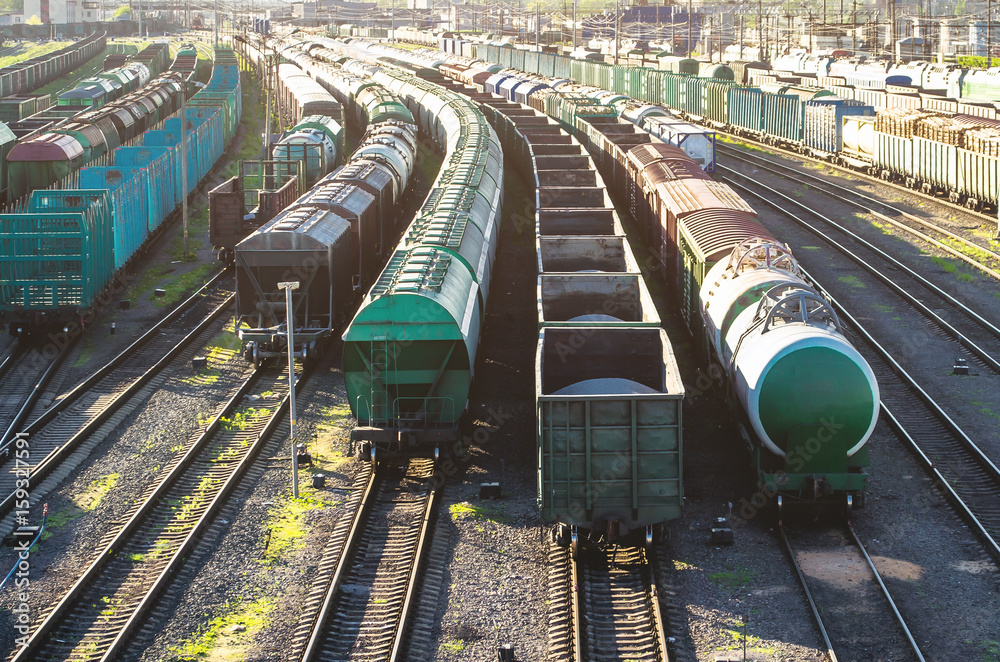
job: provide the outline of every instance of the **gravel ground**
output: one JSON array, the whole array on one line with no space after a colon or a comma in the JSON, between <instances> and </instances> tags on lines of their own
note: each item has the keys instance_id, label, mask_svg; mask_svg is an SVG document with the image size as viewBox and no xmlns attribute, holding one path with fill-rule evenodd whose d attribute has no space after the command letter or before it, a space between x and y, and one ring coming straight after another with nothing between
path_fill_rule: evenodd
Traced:
<instances>
[{"instance_id":1,"label":"gravel ground","mask_svg":"<svg viewBox=\"0 0 1000 662\"><path fill-rule=\"evenodd\" d=\"M720 608L727 584L739 583L748 595L739 608L750 611L750 642L760 659L812 660L821 657L819 641L789 567L765 516L745 519L740 500L752 494L752 486L734 478L745 460L733 433L722 425L713 435L713 444L701 444L704 427L694 424L700 407L709 412L718 407L718 389L709 389L705 395L689 397L685 414L687 510L684 519L672 525L675 579L691 616L689 626L698 660L709 660L732 645L732 624L738 621L740 609ZM872 456L870 503L853 517L859 533L887 581L928 660L993 659L1000 630L996 620L998 571L910 454L886 427L879 425L869 444ZM886 305L869 277L864 288L850 285L862 277L857 268L822 251L805 247L819 244L815 237L775 219L756 204L767 227L789 242L799 259L847 308L900 348L917 336L928 346L903 354L922 383L946 396L973 381L977 386L994 377L955 378L949 375L954 353L936 345L941 339L909 319L909 327L877 307ZM934 250L912 247L906 238L877 229L865 218L857 218L851 228L871 239L891 243L896 258L914 263L926 277L973 304L985 317L997 317L990 305L997 290L996 282L972 275L972 280L960 279L933 260ZM995 429L988 412L965 409L956 412L964 428L994 454ZM730 500L734 503L735 546L719 549L706 544L709 518L726 514ZM792 612L770 606L742 605L765 596L772 600L787 593ZM788 182L757 171L754 177L765 183L779 182L786 195L798 189ZM854 211L831 204L825 208L831 217L849 217ZM733 559L726 556L752 544L754 551ZM973 400L973 390L960 394L958 402ZM944 353L936 366L934 353ZM694 382L686 375L689 393ZM926 214L917 201L912 207ZM880 192L899 197L895 190ZM754 609L762 610L755 620Z\"/></svg>"},{"instance_id":2,"label":"gravel ground","mask_svg":"<svg viewBox=\"0 0 1000 662\"><path fill-rule=\"evenodd\" d=\"M215 353L208 370L199 373L181 367L146 403L142 404L85 458L69 479L47 497L49 516L44 538L32 552L29 599L32 620L58 599L92 560L101 537L124 519L162 474L169 462L179 456L185 441L199 426L199 420L218 409L229 397L231 385L247 370L244 362L236 354L225 327L232 324L224 317L215 324ZM173 222L141 253L112 289L107 304L88 325L42 402L43 407L59 390L66 391L113 358L186 295L204 283L219 267L208 240L206 191L223 179L217 174L201 187L189 209L191 243L196 259L176 263L182 243L180 221ZM20 599L12 590L0 593L0 651L12 650L16 635L10 610ZM10 548L0 548L0 566L6 570L16 561ZM244 133L242 128L231 149L237 152ZM118 307L118 301L128 299L131 305L127 310ZM154 288L166 288L165 298L154 294Z\"/></svg>"},{"instance_id":3,"label":"gravel ground","mask_svg":"<svg viewBox=\"0 0 1000 662\"><path fill-rule=\"evenodd\" d=\"M494 659L498 644L512 644L519 660L542 660L547 636L546 590L547 582L546 557L535 498L534 367L536 336L534 219L524 188L514 172L507 167L502 229L485 331L477 359L477 374L470 401L473 423L467 433L474 445L446 488L442 506L450 513L437 535L446 531L452 546L448 569L449 587L439 598L436 662ZM479 501L479 487L482 482L501 482L503 499Z\"/></svg>"},{"instance_id":4,"label":"gravel ground","mask_svg":"<svg viewBox=\"0 0 1000 662\"><path fill-rule=\"evenodd\" d=\"M513 643L519 660L543 660L547 633L545 552L535 504L533 373L535 328L533 224L522 190L508 183L501 248L470 408L472 448L458 457L442 502L435 534L448 539L446 589L439 594L435 661L493 659L497 644ZM295 504L288 496L288 463L277 439L241 488L129 654L128 660L235 659L284 660L327 535L342 515L358 464L347 458L350 421L334 346L330 362L311 380L301 416L318 469L328 477L325 489L303 488L307 499ZM671 336L689 394L684 405L686 516L669 526L670 540L661 550L669 570L661 588L682 616L670 625L683 659L710 660L742 650L742 630L746 623L748 660L815 661L826 657L807 606L767 516L746 506L754 490L746 453L723 405L723 390L706 377L665 288L652 282L651 290ZM880 426L872 439L871 493L868 506L854 517L857 527L930 660L997 659L1000 578L995 567L892 433ZM210 386L175 379L106 442L50 500L52 513L67 513L32 557L32 607L62 593L93 553L93 541L126 513L173 454L171 450L222 397ZM119 333L78 349L71 381L102 362L156 307L147 294L133 298L132 311L116 311L93 326L117 324ZM943 282L989 311L996 284L956 277L963 267L950 271L897 238L900 256L909 253L930 275L934 263ZM718 516L728 516L737 536L734 546L710 545L709 524ZM3 644L12 645L11 592L1 596ZM843 286L843 301L852 311L865 305L868 288ZM994 410L995 389L981 376L967 379L986 391L976 408ZM485 502L478 499L481 482L501 482L504 498ZM932 365L922 376L935 379L944 396L957 382ZM990 415L979 412L983 444L997 442ZM792 246L807 268L823 268L811 250ZM236 358L224 367L220 383L243 369ZM883 330L914 337L902 324L887 324ZM858 227L882 237L891 236L858 219ZM956 390L955 400L971 402L972 390ZM170 246L164 246L156 264L168 263ZM1 563L13 563L13 554L4 550ZM860 276L848 269L833 278ZM960 410L965 422L978 412Z\"/></svg>"},{"instance_id":5,"label":"gravel ground","mask_svg":"<svg viewBox=\"0 0 1000 662\"><path fill-rule=\"evenodd\" d=\"M281 445L287 445L287 433L278 435L256 465L255 472L242 480L239 490L213 526L214 534L206 538L125 658L146 661L201 659L285 660L293 646L295 631L331 530L345 513L344 501L354 487L355 477L362 465L350 456L349 432L353 424L346 398L340 364L342 346L335 341L321 360L322 369L308 382L306 394L298 399L301 438L306 439L313 456L313 466L301 474L300 501L291 500L288 463ZM441 160L424 153L402 217L409 219L424 199ZM323 489L312 489L308 477L315 471L327 476Z\"/></svg>"},{"instance_id":6,"label":"gravel ground","mask_svg":"<svg viewBox=\"0 0 1000 662\"><path fill-rule=\"evenodd\" d=\"M159 617L154 617L146 627L147 636L136 639L124 659L148 661L208 659L286 660L298 616L321 557L324 543L338 519L344 514L343 504L358 466L346 457L351 423L339 365L340 345L336 342L297 402L302 427L301 438L306 439L314 458L314 466L300 470L300 501L291 499L287 430L273 439L257 462L259 471L246 477L216 523L217 535L205 538L169 595L158 607ZM315 470L327 477L324 489L314 489L308 479Z\"/></svg>"},{"instance_id":7,"label":"gravel ground","mask_svg":"<svg viewBox=\"0 0 1000 662\"><path fill-rule=\"evenodd\" d=\"M829 249L821 239L778 215L758 201L754 201L765 225L784 240L789 242L800 263L871 332L880 339L909 373L925 388L995 462L1000 460L1000 429L996 424L1000 410L1000 378L957 343L951 340L859 266ZM829 217L848 224L851 229L869 241L889 251L895 258L970 307L995 325L1000 325L1000 313L995 304L1000 295L1000 282L926 244L916 244L907 233L886 227L879 221L824 197L824 210ZM806 187L755 169L754 178L800 200L817 193ZM974 374L968 377L952 376L956 358L968 359ZM901 197L901 193L881 185L876 193ZM932 206L922 202L923 207L915 206L917 213L927 217ZM995 356L1000 340L983 346ZM943 309L940 313L946 320L959 315ZM911 292L919 298L926 292L918 287ZM946 222L950 216L954 217L950 212L942 215ZM927 302L938 301L937 297L928 297ZM839 237L834 231L828 229L828 234Z\"/></svg>"}]
</instances>

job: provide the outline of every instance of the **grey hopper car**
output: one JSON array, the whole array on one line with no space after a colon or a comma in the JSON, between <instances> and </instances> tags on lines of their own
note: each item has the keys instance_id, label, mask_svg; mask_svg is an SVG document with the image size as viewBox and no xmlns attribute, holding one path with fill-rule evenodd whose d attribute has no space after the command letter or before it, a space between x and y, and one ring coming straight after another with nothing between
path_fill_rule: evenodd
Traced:
<instances>
[{"instance_id":1,"label":"grey hopper car","mask_svg":"<svg viewBox=\"0 0 1000 662\"><path fill-rule=\"evenodd\" d=\"M303 348L298 354L308 353L311 345L329 335L338 319L351 313L355 300L351 284L352 256L351 227L349 221L332 212L316 208L300 208L285 211L236 245L236 315L240 323L236 332L252 356L245 357L257 364L266 358L280 355L286 345L283 336L287 332L285 292L277 287L279 282L298 281L299 285L292 298L296 345Z\"/></svg>"}]
</instances>

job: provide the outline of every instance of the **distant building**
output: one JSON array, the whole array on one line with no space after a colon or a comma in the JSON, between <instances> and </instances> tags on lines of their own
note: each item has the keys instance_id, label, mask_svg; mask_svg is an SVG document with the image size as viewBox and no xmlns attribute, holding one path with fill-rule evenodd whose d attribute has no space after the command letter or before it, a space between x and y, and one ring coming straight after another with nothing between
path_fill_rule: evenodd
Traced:
<instances>
[{"instance_id":1,"label":"distant building","mask_svg":"<svg viewBox=\"0 0 1000 662\"><path fill-rule=\"evenodd\" d=\"M0 13L0 25L10 25L21 24L25 22L24 15L23 13Z\"/></svg>"},{"instance_id":2,"label":"distant building","mask_svg":"<svg viewBox=\"0 0 1000 662\"><path fill-rule=\"evenodd\" d=\"M100 20L100 13L101 3L84 0L24 0L24 7L23 16L29 17L38 16L43 24L55 23L59 24L84 22L95 22Z\"/></svg>"}]
</instances>

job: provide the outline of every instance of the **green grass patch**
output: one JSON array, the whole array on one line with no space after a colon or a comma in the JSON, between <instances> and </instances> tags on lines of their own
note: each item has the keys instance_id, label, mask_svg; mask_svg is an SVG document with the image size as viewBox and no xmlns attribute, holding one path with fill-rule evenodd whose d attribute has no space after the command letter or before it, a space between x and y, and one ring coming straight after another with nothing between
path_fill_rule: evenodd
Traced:
<instances>
[{"instance_id":1,"label":"green grass patch","mask_svg":"<svg viewBox=\"0 0 1000 662\"><path fill-rule=\"evenodd\" d=\"M805 250L815 251L822 250L821 247L817 246L802 246L801 248Z\"/></svg>"},{"instance_id":2,"label":"green grass patch","mask_svg":"<svg viewBox=\"0 0 1000 662\"><path fill-rule=\"evenodd\" d=\"M974 276L970 273L964 272L956 274L957 280L961 282L971 282L974 280Z\"/></svg>"},{"instance_id":3,"label":"green grass patch","mask_svg":"<svg viewBox=\"0 0 1000 662\"><path fill-rule=\"evenodd\" d=\"M745 150L754 151L765 153L768 151L761 147L746 142L736 137L726 135L724 136L717 136L717 141L725 143Z\"/></svg>"},{"instance_id":4,"label":"green grass patch","mask_svg":"<svg viewBox=\"0 0 1000 662\"><path fill-rule=\"evenodd\" d=\"M241 340L230 331L222 331L210 341L206 347L207 365L195 374L182 378L181 383L197 386L208 386L216 383L220 377L221 373L215 366L229 361L239 355L241 347ZM227 325L227 329L232 328Z\"/></svg>"},{"instance_id":5,"label":"green grass patch","mask_svg":"<svg viewBox=\"0 0 1000 662\"><path fill-rule=\"evenodd\" d=\"M233 661L248 660L247 650L256 635L268 625L277 603L273 598L263 598L250 602L233 604L229 612L212 618L201 631L182 644L168 648L176 660L186 662L203 659L211 659Z\"/></svg>"},{"instance_id":6,"label":"green grass patch","mask_svg":"<svg viewBox=\"0 0 1000 662\"><path fill-rule=\"evenodd\" d=\"M448 652L461 652L465 650L466 645L464 641L457 639L450 639L441 644L441 649Z\"/></svg>"},{"instance_id":7,"label":"green grass patch","mask_svg":"<svg viewBox=\"0 0 1000 662\"><path fill-rule=\"evenodd\" d=\"M94 347L94 339L92 336L88 336L84 343L83 347L77 359L74 363L74 367L79 368L85 366L92 356Z\"/></svg>"},{"instance_id":8,"label":"green grass patch","mask_svg":"<svg viewBox=\"0 0 1000 662\"><path fill-rule=\"evenodd\" d=\"M893 227L891 223L887 222L880 222L876 220L871 221L872 226L879 230L885 235L889 235L893 234Z\"/></svg>"},{"instance_id":9,"label":"green grass patch","mask_svg":"<svg viewBox=\"0 0 1000 662\"><path fill-rule=\"evenodd\" d=\"M467 502L460 503L449 505L449 512L453 520L472 519L487 520L497 522L502 522L507 521L508 517L503 511L505 507L501 505L500 507L474 505Z\"/></svg>"},{"instance_id":10,"label":"green grass patch","mask_svg":"<svg viewBox=\"0 0 1000 662\"><path fill-rule=\"evenodd\" d=\"M748 587L752 582L755 574L751 571L742 569L736 569L731 571L721 572L709 573L709 579L716 584L723 588L734 590L741 590Z\"/></svg>"},{"instance_id":11,"label":"green grass patch","mask_svg":"<svg viewBox=\"0 0 1000 662\"><path fill-rule=\"evenodd\" d=\"M46 54L67 46L71 42L63 41L47 41L42 43L31 45L21 49L13 55L0 57L0 67L6 67L28 59Z\"/></svg>"},{"instance_id":12,"label":"green grass patch","mask_svg":"<svg viewBox=\"0 0 1000 662\"><path fill-rule=\"evenodd\" d=\"M168 251L168 255L172 261L178 261L183 262L190 261L194 261L194 254L203 247L203 242L193 236L193 234L189 217L189 233L187 252L185 250L182 225L177 227L177 234L174 238Z\"/></svg>"},{"instance_id":13,"label":"green grass patch","mask_svg":"<svg viewBox=\"0 0 1000 662\"><path fill-rule=\"evenodd\" d=\"M771 658L778 654L777 648L768 646L762 646L760 637L748 634L746 637L746 646L747 652L761 653ZM734 640L733 644L722 648L722 650L741 650L744 646L744 634L742 627L739 629L726 629L722 630L722 634Z\"/></svg>"},{"instance_id":14,"label":"green grass patch","mask_svg":"<svg viewBox=\"0 0 1000 662\"><path fill-rule=\"evenodd\" d=\"M165 296L154 299L155 306L160 308L172 305L207 282L209 274L216 270L216 265L212 263L200 265L166 283L160 283L165 291Z\"/></svg>"},{"instance_id":15,"label":"green grass patch","mask_svg":"<svg viewBox=\"0 0 1000 662\"><path fill-rule=\"evenodd\" d=\"M951 273L955 272L956 268L955 263L951 260L934 256L932 256L932 261L942 269L946 273Z\"/></svg>"},{"instance_id":16,"label":"green grass patch","mask_svg":"<svg viewBox=\"0 0 1000 662\"><path fill-rule=\"evenodd\" d=\"M271 507L268 513L267 525L270 531L270 540L263 560L264 564L274 564L300 549L304 544L304 539L309 530L307 520L310 512L339 505L331 496L321 492L314 492L296 499L287 496ZM307 488L300 488L300 495L310 490Z\"/></svg>"},{"instance_id":17,"label":"green grass patch","mask_svg":"<svg viewBox=\"0 0 1000 662\"><path fill-rule=\"evenodd\" d=\"M855 276L846 276L842 277L838 277L838 281L853 288L860 289L866 288L866 285Z\"/></svg>"},{"instance_id":18,"label":"green grass patch","mask_svg":"<svg viewBox=\"0 0 1000 662\"><path fill-rule=\"evenodd\" d=\"M72 498L73 503L78 506L81 510L89 512L96 509L105 496L116 486L120 477L119 473L113 473L101 477L92 482L84 492Z\"/></svg>"},{"instance_id":19,"label":"green grass patch","mask_svg":"<svg viewBox=\"0 0 1000 662\"><path fill-rule=\"evenodd\" d=\"M981 662L1000 662L1000 642L993 640L984 640L978 643L981 650L980 659Z\"/></svg>"},{"instance_id":20,"label":"green grass patch","mask_svg":"<svg viewBox=\"0 0 1000 662\"><path fill-rule=\"evenodd\" d=\"M232 418L222 417L221 422L225 430L234 431L242 431L247 429L255 422L261 419L267 418L272 414L272 410L268 408L259 408L249 407L249 408L235 412Z\"/></svg>"},{"instance_id":21,"label":"green grass patch","mask_svg":"<svg viewBox=\"0 0 1000 662\"><path fill-rule=\"evenodd\" d=\"M894 307L892 306L881 304L875 304L871 307L875 310L882 313L887 314L894 312Z\"/></svg>"},{"instance_id":22,"label":"green grass patch","mask_svg":"<svg viewBox=\"0 0 1000 662\"><path fill-rule=\"evenodd\" d=\"M240 148L224 171L224 177L228 179L238 174L238 163L242 160L252 160L261 158L263 145L262 135L263 129L264 108L260 98L260 88L254 78L249 73L244 73L241 83L242 87L242 106L244 110L241 120L241 125L244 129Z\"/></svg>"},{"instance_id":23,"label":"green grass patch","mask_svg":"<svg viewBox=\"0 0 1000 662\"><path fill-rule=\"evenodd\" d=\"M942 243L981 264L995 263L997 260L991 253L983 249L965 244L965 243L949 237L941 238Z\"/></svg>"}]
</instances>

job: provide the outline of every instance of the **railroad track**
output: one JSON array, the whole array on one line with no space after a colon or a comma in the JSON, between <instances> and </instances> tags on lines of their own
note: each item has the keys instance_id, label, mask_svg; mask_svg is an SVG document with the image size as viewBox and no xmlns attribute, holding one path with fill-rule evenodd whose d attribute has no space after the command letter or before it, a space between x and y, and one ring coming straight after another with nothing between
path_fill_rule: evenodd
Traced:
<instances>
[{"instance_id":1,"label":"railroad track","mask_svg":"<svg viewBox=\"0 0 1000 662\"><path fill-rule=\"evenodd\" d=\"M102 368L68 392L59 396L53 405L25 427L15 430L28 436L28 457L16 460L18 470L28 468L33 500L41 499L45 491L39 488L40 482L52 473L66 473L63 462L105 425L114 425L126 405L150 395L165 378L163 368L180 359L190 359L201 341L207 341L213 331L212 324L230 308L234 296L231 289L223 285L229 272L222 271ZM10 518L16 491L15 460L12 455L13 439L9 439L0 449L0 516L0 529L11 526Z\"/></svg>"},{"instance_id":2,"label":"railroad track","mask_svg":"<svg viewBox=\"0 0 1000 662\"><path fill-rule=\"evenodd\" d=\"M857 348L878 376L882 410L890 424L931 474L936 483L979 537L995 560L1000 564L1000 470L962 429L874 336L807 273L805 274L835 306L840 317ZM928 318L933 325L967 348L989 368L999 372L1000 332L974 312L947 295L940 298L940 305L947 305L957 312L946 322L922 300L917 300L906 287L895 283L890 287ZM893 266L893 277L885 276L857 255L863 250L872 250L860 243L847 248L789 212L790 217L820 236L884 281L893 280L908 270L891 256L883 255ZM735 186L787 213L786 209L742 186ZM808 208L769 188L770 193L803 209ZM932 294L938 289L932 286L928 291ZM917 282L925 280L916 275Z\"/></svg>"},{"instance_id":3,"label":"railroad track","mask_svg":"<svg viewBox=\"0 0 1000 662\"><path fill-rule=\"evenodd\" d=\"M549 631L549 659L555 662L581 662L603 660L669 661L665 625L657 592L650 552L646 548L611 546L605 549L585 548L575 556L569 549L552 545L549 556L550 579L549 584L550 626Z\"/></svg>"},{"instance_id":4,"label":"railroad track","mask_svg":"<svg viewBox=\"0 0 1000 662\"><path fill-rule=\"evenodd\" d=\"M109 532L100 543L95 560L35 629L26 646L12 657L13 662L28 662L36 660L113 660L122 651L204 532L225 503L227 498L270 438L286 422L289 386L286 371L263 370L252 373L207 425L190 439L186 451L121 526ZM297 390L301 390L304 379L296 379ZM272 398L275 393L280 399L280 405Z\"/></svg>"},{"instance_id":5,"label":"railroad track","mask_svg":"<svg viewBox=\"0 0 1000 662\"><path fill-rule=\"evenodd\" d=\"M352 502L357 505L354 516L342 519L326 548L319 575L305 607L293 645L295 656L303 662L345 660L396 661L404 659L407 628L414 611L419 580L426 571L423 564L439 490L428 482L434 476L435 460L427 458L412 458L401 465L391 460L381 462L361 479Z\"/></svg>"},{"instance_id":6,"label":"railroad track","mask_svg":"<svg viewBox=\"0 0 1000 662\"><path fill-rule=\"evenodd\" d=\"M930 202L940 205L944 208L954 211L958 211L991 224L995 224L997 220L996 214L972 209L939 197L904 185L892 180L885 180L856 169L837 164L825 159L821 159L798 151L786 149L745 136L720 129L715 125L699 120L694 120L684 112L680 115L718 132L749 145L755 146L777 155L781 155L804 160L831 168L846 176L864 179L870 183L888 186Z\"/></svg>"},{"instance_id":7,"label":"railroad track","mask_svg":"<svg viewBox=\"0 0 1000 662\"><path fill-rule=\"evenodd\" d=\"M783 525L778 527L779 535L802 586L832 662L843 660L915 660L923 662L924 658L906 623L864 546L850 525L843 528L815 527L788 529Z\"/></svg>"},{"instance_id":8,"label":"railroad track","mask_svg":"<svg viewBox=\"0 0 1000 662\"><path fill-rule=\"evenodd\" d=\"M37 406L50 383L61 384L61 379L53 379L58 375L65 377L64 361L77 343L78 336L69 339L57 352L54 357L46 355L46 347L39 341L30 345L20 343L6 358L0 366L0 426L0 456L6 456L11 440L18 430L22 429Z\"/></svg>"},{"instance_id":9,"label":"railroad track","mask_svg":"<svg viewBox=\"0 0 1000 662\"><path fill-rule=\"evenodd\" d=\"M748 163L759 169L800 182L807 182L809 186L844 203L851 205L963 261L993 278L1000 279L1000 272L995 269L1000 266L1000 255L992 249L990 240L984 237L976 237L974 241L932 222L914 215L878 198L828 180L798 168L734 148L722 145L719 151L738 160ZM875 208L882 208L886 213L878 212Z\"/></svg>"},{"instance_id":10,"label":"railroad track","mask_svg":"<svg viewBox=\"0 0 1000 662\"><path fill-rule=\"evenodd\" d=\"M864 327L831 295L806 273L821 294L833 303L842 322L854 341L855 346L878 376L882 413L890 425L913 452L935 481L935 487L943 492L984 545L996 562L1000 565L1000 470L944 410Z\"/></svg>"},{"instance_id":11,"label":"railroad track","mask_svg":"<svg viewBox=\"0 0 1000 662\"><path fill-rule=\"evenodd\" d=\"M1000 375L1000 329L966 305L891 255L817 209L823 204L821 200L805 204L773 188L755 181L748 175L721 168L747 181L750 185L741 185L727 178L728 183L741 192L764 202L820 238L835 250L854 262L877 279L908 306L914 309L936 329L972 354L985 367ZM820 221L822 226L804 220L801 211ZM916 293L922 291L920 298Z\"/></svg>"}]
</instances>

